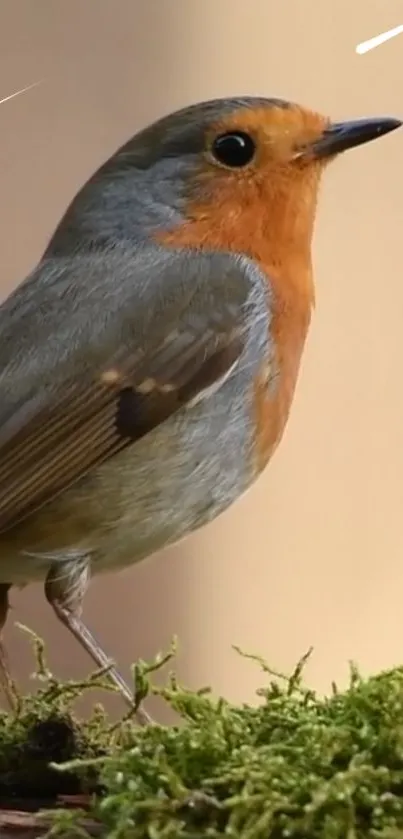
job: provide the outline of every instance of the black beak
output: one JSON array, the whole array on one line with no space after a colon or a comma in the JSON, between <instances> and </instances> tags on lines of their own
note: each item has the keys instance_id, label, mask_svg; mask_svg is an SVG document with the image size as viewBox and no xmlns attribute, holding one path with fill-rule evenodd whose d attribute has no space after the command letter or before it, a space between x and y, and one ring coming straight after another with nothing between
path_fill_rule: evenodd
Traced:
<instances>
[{"instance_id":1,"label":"black beak","mask_svg":"<svg viewBox=\"0 0 403 839\"><path fill-rule=\"evenodd\" d=\"M309 152L317 159L324 159L338 154L356 146L366 143L384 135L400 127L402 123L399 119L387 118L380 118L364 119L331 124L324 132L322 136L309 147Z\"/></svg>"}]
</instances>

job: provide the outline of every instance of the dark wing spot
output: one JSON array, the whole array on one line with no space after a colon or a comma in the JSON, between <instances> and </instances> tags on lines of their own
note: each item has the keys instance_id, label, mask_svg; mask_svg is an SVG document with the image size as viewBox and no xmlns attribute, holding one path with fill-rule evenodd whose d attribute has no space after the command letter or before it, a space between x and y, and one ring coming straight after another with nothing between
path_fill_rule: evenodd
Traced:
<instances>
[{"instance_id":1,"label":"dark wing spot","mask_svg":"<svg viewBox=\"0 0 403 839\"><path fill-rule=\"evenodd\" d=\"M144 421L143 413L144 409L144 397L131 387L127 387L120 391L118 397L116 415L116 429L118 434L124 437L136 439L138 436Z\"/></svg>"},{"instance_id":2,"label":"dark wing spot","mask_svg":"<svg viewBox=\"0 0 403 839\"><path fill-rule=\"evenodd\" d=\"M117 433L122 437L133 442L144 436L166 419L181 406L176 389L165 388L156 386L149 392L141 392L138 388L132 387L123 388L118 395L115 418L115 425Z\"/></svg>"}]
</instances>

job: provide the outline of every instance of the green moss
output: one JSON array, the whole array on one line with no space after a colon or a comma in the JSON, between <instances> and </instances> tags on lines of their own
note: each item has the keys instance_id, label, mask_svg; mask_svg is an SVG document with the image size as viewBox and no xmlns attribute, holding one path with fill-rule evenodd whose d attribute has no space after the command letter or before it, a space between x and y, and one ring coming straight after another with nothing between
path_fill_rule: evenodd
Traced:
<instances>
[{"instance_id":1,"label":"green moss","mask_svg":"<svg viewBox=\"0 0 403 839\"><path fill-rule=\"evenodd\" d=\"M223 699L215 700L206 691L192 692L178 686L173 675L162 690L149 687L149 672L162 662L156 661L151 668L140 662L134 673L138 699L150 689L162 695L183 718L178 727L151 726L142 730L126 719L111 729L101 712L86 724L74 722L68 709L71 697L79 686L52 684L59 697L51 698L49 680L38 698L25 700L17 723L4 717L0 729L0 777L15 782L30 773L25 749L31 725L64 719L71 733L61 759L70 761L57 770L46 765L46 747L43 751L43 782L46 787L52 774L53 792L67 779L74 789L94 790L88 813L101 824L108 839L198 839L223 836L262 839L286 837L339 839L358 839L362 837L403 838L403 667L364 680L352 666L349 689L321 699L302 684L303 661L289 679L274 673L261 661L268 685L260 690L260 707L235 706ZM53 832L84 835L78 825L79 813L58 813Z\"/></svg>"}]
</instances>

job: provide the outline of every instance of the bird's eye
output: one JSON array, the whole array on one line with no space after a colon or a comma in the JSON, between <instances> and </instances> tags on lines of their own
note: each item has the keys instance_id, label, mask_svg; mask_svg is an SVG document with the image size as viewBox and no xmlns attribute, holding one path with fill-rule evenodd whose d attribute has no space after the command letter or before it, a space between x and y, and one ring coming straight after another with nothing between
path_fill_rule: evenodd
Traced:
<instances>
[{"instance_id":1,"label":"bird's eye","mask_svg":"<svg viewBox=\"0 0 403 839\"><path fill-rule=\"evenodd\" d=\"M254 141L247 133L240 131L235 132L230 132L217 136L214 141L212 147L212 153L218 162L227 167L234 168L238 168L243 167L250 163L255 154L256 148Z\"/></svg>"}]
</instances>

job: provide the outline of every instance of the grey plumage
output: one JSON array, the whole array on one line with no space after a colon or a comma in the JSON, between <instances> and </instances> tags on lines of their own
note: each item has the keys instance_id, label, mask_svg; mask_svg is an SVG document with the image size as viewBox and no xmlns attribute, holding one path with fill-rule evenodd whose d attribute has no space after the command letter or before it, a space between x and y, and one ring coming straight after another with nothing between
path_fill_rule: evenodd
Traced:
<instances>
[{"instance_id":1,"label":"grey plumage","mask_svg":"<svg viewBox=\"0 0 403 839\"><path fill-rule=\"evenodd\" d=\"M52 516L53 493L65 490L62 463L71 440L64 427L74 418L75 400L107 371L116 368L124 370L126 359L138 353L127 373L136 386L150 376L166 386L178 376L185 351L199 369L195 351L201 337L203 358L215 349L217 338L237 328L242 344L241 354L223 390L185 412L167 418L162 431L158 428L146 439L133 444L133 453L124 457L136 476L132 493L127 486L127 500L120 515L137 521L125 561L136 560L136 542L141 543L140 556L148 552L147 538L154 549L165 542L168 522L172 532L171 540L209 518L208 507L225 507L242 489L249 476L238 477L230 467L241 444L245 447L251 422L242 400L245 377L250 378L255 359L268 352L267 325L255 317L268 291L258 269L248 259L232 255L167 251L143 246L129 257L125 248L117 247L107 254L78 255L63 263L63 271L49 260L42 268L41 292L47 303L43 307L34 295L38 288L35 276L28 283L21 304L18 300L20 288L0 312L0 356L4 361L1 377L0 440L0 528L5 530L22 515L18 503L19 490L23 514L47 501L49 505L38 517ZM46 494L37 493L24 509L24 489L28 474L36 475L39 467L45 472ZM109 468L105 462L97 477L86 479L78 493L91 508L89 497L95 480L107 491ZM13 448L14 437L24 428L26 437L32 421L35 444L32 463L25 458L29 442ZM77 547L67 541L65 526L47 536L48 550ZM81 536L97 556L97 541L90 531L99 527L89 512ZM219 434L211 429L231 405L226 432ZM49 452L47 440L52 421L56 423L62 418L62 423ZM214 505L205 502L204 479L214 486ZM22 548L19 528L1 538ZM12 579L9 561L0 559L0 578ZM37 551L41 545L29 540L29 522L23 540L26 550ZM19 346L12 351L12 337L26 320ZM102 517L108 530L108 516L115 505L110 500ZM46 476L56 462L61 464L52 483ZM193 472L198 462L197 492L192 492ZM21 579L21 561L15 557L11 564ZM176 360L169 337L172 333L173 350L178 340L180 352ZM116 551L101 563L117 563ZM68 499L66 495L66 523L72 518ZM158 453L162 442L168 456L161 459ZM122 484L129 478L127 465L122 470ZM86 420L86 402L80 413L82 426ZM153 516L149 500L153 492L156 511ZM175 524L175 507L183 520ZM81 468L89 469L84 453Z\"/></svg>"}]
</instances>

